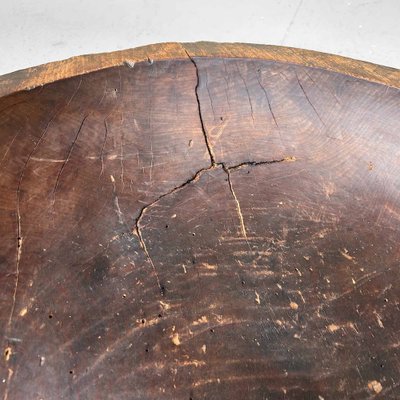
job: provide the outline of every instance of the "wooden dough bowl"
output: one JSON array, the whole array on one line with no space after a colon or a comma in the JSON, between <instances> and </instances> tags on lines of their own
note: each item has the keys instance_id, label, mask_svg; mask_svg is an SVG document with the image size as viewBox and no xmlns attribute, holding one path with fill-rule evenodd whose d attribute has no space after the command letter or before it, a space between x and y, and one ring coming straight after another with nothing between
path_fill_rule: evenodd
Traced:
<instances>
[{"instance_id":1,"label":"wooden dough bowl","mask_svg":"<svg viewBox=\"0 0 400 400\"><path fill-rule=\"evenodd\" d=\"M182 44L170 43L106 54L79 57L6 75L0 78L0 311L2 347L0 394L3 399L356 399L400 399L399 315L400 203L400 71L327 54L274 46L202 43Z\"/></svg>"}]
</instances>

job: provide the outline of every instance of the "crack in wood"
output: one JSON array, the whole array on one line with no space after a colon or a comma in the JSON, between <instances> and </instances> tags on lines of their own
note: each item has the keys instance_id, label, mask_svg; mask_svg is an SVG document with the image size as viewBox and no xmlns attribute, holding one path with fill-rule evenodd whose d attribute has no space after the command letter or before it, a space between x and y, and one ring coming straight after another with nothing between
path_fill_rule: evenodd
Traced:
<instances>
[{"instance_id":1,"label":"crack in wood","mask_svg":"<svg viewBox=\"0 0 400 400\"><path fill-rule=\"evenodd\" d=\"M199 170L189 179L180 185L161 195L152 202L141 208L135 222L132 234L134 232L138 238L140 245L152 267L154 273L156 277L157 283L162 295L164 294L164 289L160 282L159 276L155 264L152 259L145 242L140 225L141 220L146 211L167 196L174 194L188 185L199 180L201 176L204 172L213 170L220 167L224 170L228 177L228 182L230 191L235 202L240 224L241 233L247 244L247 233L239 200L234 190L231 179L231 172L246 166L256 166L283 162L288 161L296 161L295 157L286 157L281 159L265 161L247 161L228 167L222 162L216 162L214 153L210 144L207 132L204 123L202 115L201 106L198 90L200 80L198 67L195 61L186 50L186 53L196 70L196 75L197 81L195 89L195 95L198 106L198 110L202 131L209 156L210 156L211 164L208 168L203 168ZM277 124L269 102L268 96L266 95L272 116L276 124Z\"/></svg>"},{"instance_id":2,"label":"crack in wood","mask_svg":"<svg viewBox=\"0 0 400 400\"><path fill-rule=\"evenodd\" d=\"M308 95L303 85L300 80L298 75L296 71L295 72L296 78L299 86L304 96L318 118L321 123L325 129L326 130L325 133L328 138L336 140L342 138L337 138L332 136L327 132L328 130L328 128L326 124L322 118L314 105Z\"/></svg>"},{"instance_id":3,"label":"crack in wood","mask_svg":"<svg viewBox=\"0 0 400 400\"><path fill-rule=\"evenodd\" d=\"M315 107L311 101L304 88L298 76L297 72L296 71L296 76L298 84L302 91L307 101L320 121L326 129L326 125L325 123L322 119L320 115Z\"/></svg>"},{"instance_id":4,"label":"crack in wood","mask_svg":"<svg viewBox=\"0 0 400 400\"><path fill-rule=\"evenodd\" d=\"M253 128L255 123L253 105L251 99L250 93L246 82L241 72L240 71L239 66L236 67L238 74L242 81L244 85L247 96L248 101L250 109L252 121L253 126Z\"/></svg>"},{"instance_id":5,"label":"crack in wood","mask_svg":"<svg viewBox=\"0 0 400 400\"><path fill-rule=\"evenodd\" d=\"M164 291L159 278L158 272L149 252L142 234L142 229L140 225L140 221L148 209L152 207L162 199L177 192L186 187L186 186L199 180L203 173L214 170L220 167L225 171L228 177L228 182L231 193L236 204L237 211L239 218L241 231L243 238L247 241L247 232L239 200L232 185L231 178L231 172L239 169L245 166L257 166L277 163L294 161L295 157L286 157L286 158L275 160L257 162L253 161L244 162L227 168L224 163L216 163L207 168L203 168L199 170L189 179L180 185L161 195L152 202L141 208L135 221L135 225L132 233L135 233L138 238L141 247L145 253L151 265L156 277L158 285L162 294Z\"/></svg>"},{"instance_id":6,"label":"crack in wood","mask_svg":"<svg viewBox=\"0 0 400 400\"><path fill-rule=\"evenodd\" d=\"M261 88L264 94L267 101L268 107L271 115L274 121L276 127L279 129L279 124L278 126L277 120L273 111L268 93L266 89L262 84L260 77L261 73L259 71L259 75L257 75L257 78L259 85Z\"/></svg>"},{"instance_id":7,"label":"crack in wood","mask_svg":"<svg viewBox=\"0 0 400 400\"><path fill-rule=\"evenodd\" d=\"M194 66L195 67L196 75L197 83L196 81L195 91L196 99L198 106L198 110L200 122L207 149L211 160L211 166L216 165L215 155L214 154L211 146L209 140L202 115L201 107L198 90L200 82L199 72L197 64L195 60L191 57L189 53L185 50L186 53L188 57Z\"/></svg>"},{"instance_id":8,"label":"crack in wood","mask_svg":"<svg viewBox=\"0 0 400 400\"><path fill-rule=\"evenodd\" d=\"M296 161L296 157L292 156L288 156L280 159L269 160L263 161L247 161L237 164L233 166L227 167L228 170L235 170L248 166L257 166L262 165L279 163L284 162L292 162Z\"/></svg>"},{"instance_id":9,"label":"crack in wood","mask_svg":"<svg viewBox=\"0 0 400 400\"><path fill-rule=\"evenodd\" d=\"M153 206L158 202L165 197L173 194L180 190L189 184L194 182L199 179L203 172L208 171L214 169L214 165L210 166L211 167L201 169L195 173L193 177L186 181L184 183L161 195L156 199L154 201L143 207L141 209L135 221L135 225L134 230L139 240L139 242L149 261L155 274L159 288L163 295L164 290L160 282L157 270L153 261L150 255L144 240L141 232L140 221L147 209Z\"/></svg>"}]
</instances>

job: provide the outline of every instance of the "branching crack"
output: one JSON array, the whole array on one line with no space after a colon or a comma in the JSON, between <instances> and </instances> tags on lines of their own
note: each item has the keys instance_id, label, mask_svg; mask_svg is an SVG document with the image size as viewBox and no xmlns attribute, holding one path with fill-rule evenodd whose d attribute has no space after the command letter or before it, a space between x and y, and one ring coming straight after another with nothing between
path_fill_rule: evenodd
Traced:
<instances>
[{"instance_id":1,"label":"branching crack","mask_svg":"<svg viewBox=\"0 0 400 400\"><path fill-rule=\"evenodd\" d=\"M198 92L200 80L198 67L196 62L189 53L185 50L186 53L188 57L194 66L196 71L196 76L197 80L195 89L195 93L198 106L199 117L203 134L208 152L210 157L211 162L211 166L212 166L216 165L215 156L209 141L202 115L201 106Z\"/></svg>"},{"instance_id":2,"label":"branching crack","mask_svg":"<svg viewBox=\"0 0 400 400\"><path fill-rule=\"evenodd\" d=\"M158 286L162 295L164 294L164 289L160 281L156 266L151 257L142 234L142 230L140 222L147 210L155 205L162 199L179 191L190 184L198 181L204 172L215 170L217 168L222 167L228 177L229 188L235 202L239 218L241 231L243 238L247 241L247 233L241 208L239 200L234 190L231 179L231 172L246 166L255 166L285 162L292 162L297 159L294 157L286 157L278 160L262 161L257 162L253 161L244 162L233 166L228 167L223 163L215 163L209 167L200 169L189 179L180 185L161 195L152 202L141 208L137 218L136 218L133 230L137 235L140 245L145 253L151 265L157 281Z\"/></svg>"},{"instance_id":3,"label":"branching crack","mask_svg":"<svg viewBox=\"0 0 400 400\"><path fill-rule=\"evenodd\" d=\"M155 205L162 199L179 191L188 185L197 181L203 173L217 168L222 167L228 177L229 188L235 202L240 223L240 227L243 238L247 241L247 233L239 200L234 190L231 179L231 172L245 166L255 166L282 162L287 161L295 161L295 157L286 157L281 159L268 161L251 161L245 162L232 166L228 167L222 162L217 163L205 126L202 113L199 92L200 79L198 66L196 62L189 53L185 50L188 57L195 69L197 82L195 88L195 94L198 107L198 113L202 131L204 138L206 147L210 158L211 164L208 168L203 168L199 170L189 179L180 185L161 195L152 202L142 207L135 221L133 232L138 238L140 245L144 252L153 269L161 295L164 295L165 290L160 280L157 269L148 249L142 233L141 220L147 210ZM267 98L269 109L276 125L279 128L268 97L264 87L262 87ZM253 120L254 123L253 109L248 89L243 78L242 78L246 87Z\"/></svg>"}]
</instances>

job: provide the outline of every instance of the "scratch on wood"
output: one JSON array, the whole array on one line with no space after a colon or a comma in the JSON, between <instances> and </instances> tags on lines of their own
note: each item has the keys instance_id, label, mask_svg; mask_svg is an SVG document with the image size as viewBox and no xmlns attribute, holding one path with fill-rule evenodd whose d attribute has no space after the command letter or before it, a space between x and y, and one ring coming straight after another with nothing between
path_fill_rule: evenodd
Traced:
<instances>
[{"instance_id":1,"label":"scratch on wood","mask_svg":"<svg viewBox=\"0 0 400 400\"><path fill-rule=\"evenodd\" d=\"M119 204L119 200L117 196L114 197L114 202L116 210L117 216L118 214L118 219L120 224L124 224L123 217L123 215L120 208Z\"/></svg>"},{"instance_id":2,"label":"scratch on wood","mask_svg":"<svg viewBox=\"0 0 400 400\"><path fill-rule=\"evenodd\" d=\"M322 119L320 115L315 107L311 101L304 88L298 76L297 72L295 72L298 84L302 91L307 101L315 113L322 124L326 127L326 125L324 121Z\"/></svg>"},{"instance_id":3,"label":"scratch on wood","mask_svg":"<svg viewBox=\"0 0 400 400\"><path fill-rule=\"evenodd\" d=\"M260 78L261 72L258 73L257 78L259 84L261 88L264 93L268 105L269 111L272 117L276 127L278 130L279 137L282 145L283 145L283 141L280 128L277 121L276 117L272 108L271 102L267 90L263 85Z\"/></svg>"},{"instance_id":4,"label":"scratch on wood","mask_svg":"<svg viewBox=\"0 0 400 400\"><path fill-rule=\"evenodd\" d=\"M150 184L152 181L152 172L154 165L154 159L153 144L151 140L150 141L150 145L151 157L151 161L149 171L149 178Z\"/></svg>"},{"instance_id":5,"label":"scratch on wood","mask_svg":"<svg viewBox=\"0 0 400 400\"><path fill-rule=\"evenodd\" d=\"M83 81L83 77L81 76L80 80L77 86L77 87L70 98L65 106L66 107L68 107L71 103L77 94L80 88Z\"/></svg>"},{"instance_id":6,"label":"scratch on wood","mask_svg":"<svg viewBox=\"0 0 400 400\"><path fill-rule=\"evenodd\" d=\"M161 284L160 281L158 273L154 263L150 255L142 235L138 222L136 222L135 230L141 246L146 255L148 260L150 263L152 267L153 272L156 278L157 284L159 288L162 295L163 295L163 289Z\"/></svg>"},{"instance_id":7,"label":"scratch on wood","mask_svg":"<svg viewBox=\"0 0 400 400\"><path fill-rule=\"evenodd\" d=\"M336 102L336 103L340 105L341 103L339 99L333 91L327 86L322 89L320 86L312 77L307 71L306 69L303 71L307 76L313 83L321 92L322 93L324 93L324 90L328 90L329 92L334 98Z\"/></svg>"},{"instance_id":8,"label":"scratch on wood","mask_svg":"<svg viewBox=\"0 0 400 400\"><path fill-rule=\"evenodd\" d=\"M103 174L104 170L104 151L105 147L108 137L108 133L107 116L104 120L105 133L100 155L101 167L100 176Z\"/></svg>"},{"instance_id":9,"label":"scratch on wood","mask_svg":"<svg viewBox=\"0 0 400 400\"><path fill-rule=\"evenodd\" d=\"M43 158L31 157L32 162L33 161L42 162L59 163L62 163L66 161L65 159L53 159Z\"/></svg>"},{"instance_id":10,"label":"scratch on wood","mask_svg":"<svg viewBox=\"0 0 400 400\"><path fill-rule=\"evenodd\" d=\"M206 70L205 79L205 84L210 102L211 107L214 119L214 121L216 120L216 116L214 106L213 100L209 89L208 82L208 74Z\"/></svg>"},{"instance_id":11,"label":"scratch on wood","mask_svg":"<svg viewBox=\"0 0 400 400\"><path fill-rule=\"evenodd\" d=\"M4 391L4 396L3 400L7 400L8 399L9 385L13 374L13 370L10 368L8 368L8 374L6 382L5 393Z\"/></svg>"},{"instance_id":12,"label":"scratch on wood","mask_svg":"<svg viewBox=\"0 0 400 400\"><path fill-rule=\"evenodd\" d=\"M14 142L19 134L21 133L22 129L19 129L17 133L14 136L6 150L4 154L3 155L2 159L0 161L0 166L1 166L3 162L10 150Z\"/></svg>"},{"instance_id":13,"label":"scratch on wood","mask_svg":"<svg viewBox=\"0 0 400 400\"><path fill-rule=\"evenodd\" d=\"M115 111L116 105L115 103L112 109L112 110L108 113L104 119L104 127L105 129L104 138L101 149L100 153L100 157L101 167L100 175L101 177L104 171L104 155L105 147L107 143L109 131L108 126L107 120L112 114ZM122 91L122 78L120 70L119 72L119 93L123 92ZM119 100L121 96L118 96L118 101ZM118 95L118 91L117 94Z\"/></svg>"},{"instance_id":14,"label":"scratch on wood","mask_svg":"<svg viewBox=\"0 0 400 400\"><path fill-rule=\"evenodd\" d=\"M86 119L87 119L88 115L87 116L86 114L81 123L73 141L70 147L66 158L64 163L62 165L57 176L52 195L53 195L52 203L54 206L56 196L56 192L58 188L61 176L66 166L69 161L74 148L82 129Z\"/></svg>"},{"instance_id":15,"label":"scratch on wood","mask_svg":"<svg viewBox=\"0 0 400 400\"><path fill-rule=\"evenodd\" d=\"M124 150L123 152L124 143L123 145L124 137L123 133L121 133L120 148L120 164L121 172L120 177L122 185L122 192L124 192L124 188L125 184L124 181Z\"/></svg>"},{"instance_id":16,"label":"scratch on wood","mask_svg":"<svg viewBox=\"0 0 400 400\"><path fill-rule=\"evenodd\" d=\"M229 82L227 78L227 75L229 78L229 74L227 70L226 65L225 59L223 59L223 61L225 73L223 77L224 77L226 88L225 92L226 96L227 104L228 102L229 109L231 109L231 106L228 93L229 93Z\"/></svg>"},{"instance_id":17,"label":"scratch on wood","mask_svg":"<svg viewBox=\"0 0 400 400\"><path fill-rule=\"evenodd\" d=\"M119 201L116 188L116 184L115 179L113 175L110 175L110 179L113 185L113 199L115 210L116 213L118 217L118 221L120 224L125 226L128 232L130 232L129 228L124 219L124 216L120 208Z\"/></svg>"},{"instance_id":18,"label":"scratch on wood","mask_svg":"<svg viewBox=\"0 0 400 400\"><path fill-rule=\"evenodd\" d=\"M224 169L228 177L228 182L230 190L236 204L237 213L239 218L241 232L243 237L247 240L247 234L244 222L244 220L239 200L238 199L234 190L231 179L230 171L229 169L224 167Z\"/></svg>"}]
</instances>

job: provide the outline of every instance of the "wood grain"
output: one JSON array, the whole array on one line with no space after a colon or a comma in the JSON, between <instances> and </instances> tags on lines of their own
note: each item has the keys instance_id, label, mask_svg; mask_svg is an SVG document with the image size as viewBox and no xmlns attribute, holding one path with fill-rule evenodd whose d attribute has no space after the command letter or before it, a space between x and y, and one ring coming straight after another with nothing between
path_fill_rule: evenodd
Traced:
<instances>
[{"instance_id":1,"label":"wood grain","mask_svg":"<svg viewBox=\"0 0 400 400\"><path fill-rule=\"evenodd\" d=\"M0 327L3 355L0 367L2 399L396 399L400 398L399 353L400 162L399 71L329 55L272 46L200 43L159 45L107 55L87 56L2 77L0 105Z\"/></svg>"}]
</instances>

